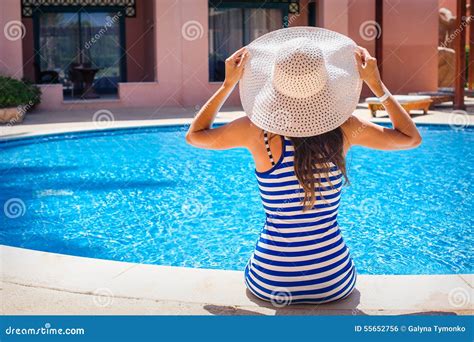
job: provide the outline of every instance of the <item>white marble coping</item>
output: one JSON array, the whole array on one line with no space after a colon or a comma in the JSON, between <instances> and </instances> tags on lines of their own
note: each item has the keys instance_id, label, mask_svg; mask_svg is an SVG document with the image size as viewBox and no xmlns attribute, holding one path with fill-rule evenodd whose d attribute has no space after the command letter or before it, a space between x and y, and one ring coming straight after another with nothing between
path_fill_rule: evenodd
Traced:
<instances>
[{"instance_id":1,"label":"white marble coping","mask_svg":"<svg viewBox=\"0 0 474 342\"><path fill-rule=\"evenodd\" d=\"M355 290L347 300L323 305L301 305L279 308L255 298L245 289L243 272L222 270L199 269L141 264L71 256L0 245L2 267L3 299L2 314L137 314L283 314L389 314L470 314L474 313L472 300L474 281L474 275L359 275Z\"/></svg>"}]
</instances>

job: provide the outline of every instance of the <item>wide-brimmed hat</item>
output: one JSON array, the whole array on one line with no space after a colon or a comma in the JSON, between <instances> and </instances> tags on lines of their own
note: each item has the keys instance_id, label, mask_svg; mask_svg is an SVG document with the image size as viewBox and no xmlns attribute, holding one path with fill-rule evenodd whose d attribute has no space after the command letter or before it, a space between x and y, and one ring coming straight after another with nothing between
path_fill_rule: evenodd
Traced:
<instances>
[{"instance_id":1,"label":"wide-brimmed hat","mask_svg":"<svg viewBox=\"0 0 474 342\"><path fill-rule=\"evenodd\" d=\"M294 27L273 31L262 36L250 43L247 47L250 57L246 64L240 84L240 96L244 111L253 123L259 127L270 132L291 137L304 137L318 135L335 129L347 120L354 111L359 100L362 84L358 71L354 54L356 45L350 38L336 32L320 28L310 27Z\"/></svg>"}]
</instances>

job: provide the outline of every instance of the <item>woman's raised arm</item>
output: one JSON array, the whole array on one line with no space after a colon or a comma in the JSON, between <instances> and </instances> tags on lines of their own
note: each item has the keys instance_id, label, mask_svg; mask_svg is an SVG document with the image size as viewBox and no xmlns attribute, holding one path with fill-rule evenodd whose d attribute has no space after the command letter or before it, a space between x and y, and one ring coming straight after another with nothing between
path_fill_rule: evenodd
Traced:
<instances>
[{"instance_id":1,"label":"woman's raised arm","mask_svg":"<svg viewBox=\"0 0 474 342\"><path fill-rule=\"evenodd\" d=\"M347 148L351 145L360 145L376 149L387 150L394 150L414 148L420 144L422 140L417 128L410 116L402 106L395 100L393 96L389 96L382 102L386 110L393 125L393 128L389 128L378 125L357 117L353 116L344 123L342 127L347 138ZM366 49L359 47L356 52L355 56L360 75L363 80L377 97L382 97L388 92L381 80L376 59L371 56Z\"/></svg>"},{"instance_id":2,"label":"woman's raised arm","mask_svg":"<svg viewBox=\"0 0 474 342\"><path fill-rule=\"evenodd\" d=\"M248 53L244 47L237 51L226 60L225 65L225 80L219 89L206 103L198 113L192 123L186 135L186 141L190 144L199 148L216 149L225 149L235 147L246 146L246 136L245 131L251 124L248 118L242 118L235 120L230 123L220 127L212 129L211 126L219 110L241 78L245 63L248 58Z\"/></svg>"}]
</instances>

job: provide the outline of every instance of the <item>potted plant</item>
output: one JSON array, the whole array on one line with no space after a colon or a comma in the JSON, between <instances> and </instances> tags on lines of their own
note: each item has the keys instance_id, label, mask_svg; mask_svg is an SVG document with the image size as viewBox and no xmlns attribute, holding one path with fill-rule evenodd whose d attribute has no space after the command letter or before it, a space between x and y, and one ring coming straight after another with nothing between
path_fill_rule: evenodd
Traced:
<instances>
[{"instance_id":1,"label":"potted plant","mask_svg":"<svg viewBox=\"0 0 474 342\"><path fill-rule=\"evenodd\" d=\"M9 77L0 76L0 123L15 124L23 121L26 112L31 109L36 105L40 103L41 91L37 86L26 81L22 81Z\"/></svg>"}]
</instances>

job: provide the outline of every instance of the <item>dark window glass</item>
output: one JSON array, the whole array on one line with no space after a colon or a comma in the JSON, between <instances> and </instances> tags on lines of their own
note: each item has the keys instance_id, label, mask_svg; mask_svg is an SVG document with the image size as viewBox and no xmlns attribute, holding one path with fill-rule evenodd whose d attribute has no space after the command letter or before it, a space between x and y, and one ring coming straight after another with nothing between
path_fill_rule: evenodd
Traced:
<instances>
[{"instance_id":1,"label":"dark window glass","mask_svg":"<svg viewBox=\"0 0 474 342\"><path fill-rule=\"evenodd\" d=\"M272 8L241 8L237 7L227 8L215 8L210 5L209 14L209 69L210 81L223 81L225 76L225 59L238 49L260 36L271 31L279 29L283 27L283 10Z\"/></svg>"},{"instance_id":2,"label":"dark window glass","mask_svg":"<svg viewBox=\"0 0 474 342\"><path fill-rule=\"evenodd\" d=\"M38 39L39 53L39 76L55 75L56 81L63 84L66 92L73 88L79 76L73 68L81 64L85 66L98 69L94 79L94 86L98 91L115 90L122 77L120 68L123 51L120 45L120 16L115 12L92 12L80 11L78 12L49 12L41 13L39 17L39 35Z\"/></svg>"}]
</instances>

